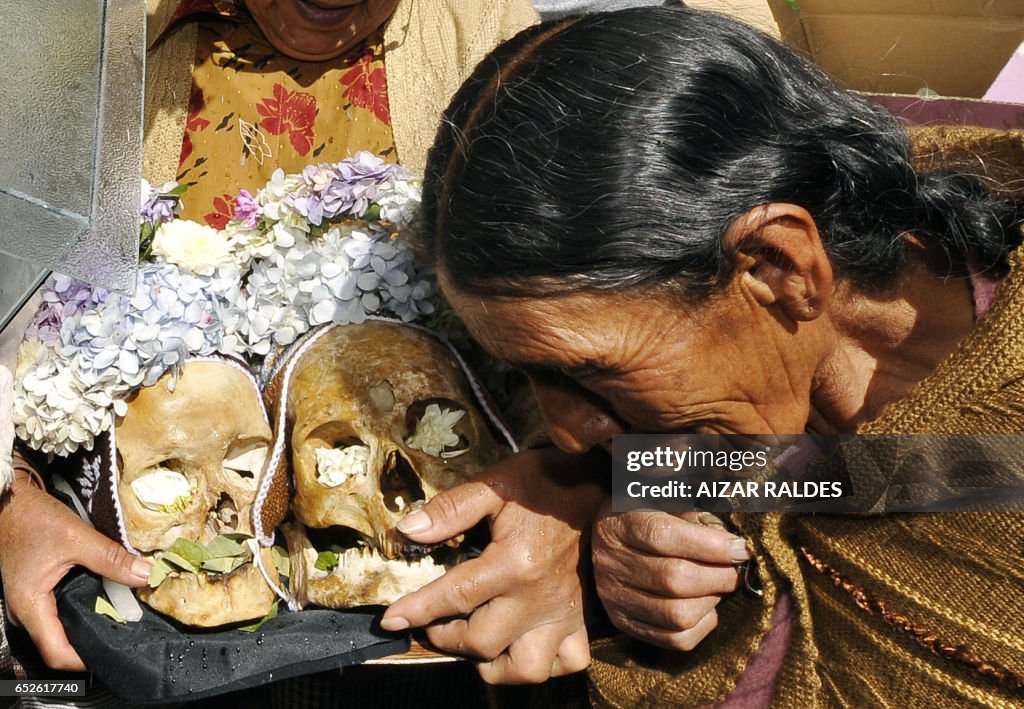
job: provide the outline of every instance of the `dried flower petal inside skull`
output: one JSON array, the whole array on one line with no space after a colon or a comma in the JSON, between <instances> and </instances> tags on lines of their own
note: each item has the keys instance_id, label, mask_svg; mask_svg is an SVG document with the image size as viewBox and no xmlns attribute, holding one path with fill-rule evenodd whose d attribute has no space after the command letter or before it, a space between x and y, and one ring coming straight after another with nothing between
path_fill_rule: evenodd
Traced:
<instances>
[{"instance_id":1,"label":"dried flower petal inside skull","mask_svg":"<svg viewBox=\"0 0 1024 709\"><path fill-rule=\"evenodd\" d=\"M406 440L407 445L436 457L449 457L465 451L445 451L446 448L451 448L459 445L459 437L454 430L455 426L465 415L465 410L442 408L437 404L430 404L416 425L416 429L412 436Z\"/></svg>"},{"instance_id":2,"label":"dried flower petal inside skull","mask_svg":"<svg viewBox=\"0 0 1024 709\"><path fill-rule=\"evenodd\" d=\"M164 513L174 513L182 510L187 506L196 490L195 486L191 484L185 476L179 472L158 466L154 466L130 483L131 488L137 498L142 505L151 510Z\"/></svg>"},{"instance_id":3,"label":"dried flower petal inside skull","mask_svg":"<svg viewBox=\"0 0 1024 709\"><path fill-rule=\"evenodd\" d=\"M335 448L317 448L316 455L318 476L317 481L328 487L336 487L342 485L353 476L365 476L368 470L370 455L370 447L358 444Z\"/></svg>"}]
</instances>

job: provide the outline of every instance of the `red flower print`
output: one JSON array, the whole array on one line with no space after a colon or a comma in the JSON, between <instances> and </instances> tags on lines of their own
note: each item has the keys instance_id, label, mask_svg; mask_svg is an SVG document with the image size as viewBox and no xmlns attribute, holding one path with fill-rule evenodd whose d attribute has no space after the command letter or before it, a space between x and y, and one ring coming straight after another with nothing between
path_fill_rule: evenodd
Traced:
<instances>
[{"instance_id":1,"label":"red flower print","mask_svg":"<svg viewBox=\"0 0 1024 709\"><path fill-rule=\"evenodd\" d=\"M200 113L204 106L205 102L204 96L202 90L196 87L193 87L190 97L186 127L191 131L199 131L204 129L210 125L210 121L202 117Z\"/></svg>"},{"instance_id":2,"label":"red flower print","mask_svg":"<svg viewBox=\"0 0 1024 709\"><path fill-rule=\"evenodd\" d=\"M189 133L185 132L183 139L179 160L179 166L183 165L193 152L193 144Z\"/></svg>"},{"instance_id":3,"label":"red flower print","mask_svg":"<svg viewBox=\"0 0 1024 709\"><path fill-rule=\"evenodd\" d=\"M273 89L274 98L266 97L255 107L263 119L260 126L273 136L287 132L292 146L300 155L307 156L312 146L314 121L317 114L316 98L310 93L291 92L276 82Z\"/></svg>"},{"instance_id":4,"label":"red flower print","mask_svg":"<svg viewBox=\"0 0 1024 709\"><path fill-rule=\"evenodd\" d=\"M219 230L223 230L234 214L235 208L235 198L228 194L223 194L222 196L214 198L213 203L214 211L205 215L204 220L208 226L212 227Z\"/></svg>"},{"instance_id":5,"label":"red flower print","mask_svg":"<svg viewBox=\"0 0 1024 709\"><path fill-rule=\"evenodd\" d=\"M369 110L382 122L386 125L390 125L390 117L387 96L387 86L385 73L382 67L372 68L372 54L366 53L338 80L345 87L343 94L353 105Z\"/></svg>"},{"instance_id":6,"label":"red flower print","mask_svg":"<svg viewBox=\"0 0 1024 709\"><path fill-rule=\"evenodd\" d=\"M205 130L211 123L200 115L205 103L204 95L201 89L193 87L190 97L186 127L179 159L179 166L183 165L193 152L193 142L190 133Z\"/></svg>"}]
</instances>

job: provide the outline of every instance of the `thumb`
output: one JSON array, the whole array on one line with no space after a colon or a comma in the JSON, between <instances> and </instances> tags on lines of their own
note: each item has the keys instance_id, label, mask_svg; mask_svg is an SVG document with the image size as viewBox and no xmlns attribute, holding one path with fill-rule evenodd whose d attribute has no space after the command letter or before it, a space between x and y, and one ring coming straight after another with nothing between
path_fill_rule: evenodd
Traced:
<instances>
[{"instance_id":1,"label":"thumb","mask_svg":"<svg viewBox=\"0 0 1024 709\"><path fill-rule=\"evenodd\" d=\"M477 481L472 481L438 494L419 510L410 514L397 523L397 529L409 538L422 543L438 543L456 536L469 529L486 516L495 516L502 507L503 501L487 484Z\"/></svg>"},{"instance_id":2,"label":"thumb","mask_svg":"<svg viewBox=\"0 0 1024 709\"><path fill-rule=\"evenodd\" d=\"M147 584L152 564L148 561L130 553L119 544L93 529L89 529L90 538L81 545L80 564L101 576L129 586L141 586Z\"/></svg>"}]
</instances>

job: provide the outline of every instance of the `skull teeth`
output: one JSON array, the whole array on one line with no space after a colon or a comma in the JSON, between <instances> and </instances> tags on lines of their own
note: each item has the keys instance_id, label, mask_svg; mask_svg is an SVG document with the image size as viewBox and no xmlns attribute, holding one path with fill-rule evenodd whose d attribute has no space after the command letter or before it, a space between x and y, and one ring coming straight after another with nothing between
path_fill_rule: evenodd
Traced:
<instances>
[{"instance_id":1,"label":"skull teeth","mask_svg":"<svg viewBox=\"0 0 1024 709\"><path fill-rule=\"evenodd\" d=\"M403 559L387 559L371 547L353 547L339 553L337 567L329 573L313 568L309 571L311 578L324 578L333 574L341 575L352 578L363 578L363 574L373 574L387 571L398 574L433 574L432 578L440 577L446 570L446 566L438 563L428 555L412 561ZM312 558L317 554L314 550Z\"/></svg>"}]
</instances>

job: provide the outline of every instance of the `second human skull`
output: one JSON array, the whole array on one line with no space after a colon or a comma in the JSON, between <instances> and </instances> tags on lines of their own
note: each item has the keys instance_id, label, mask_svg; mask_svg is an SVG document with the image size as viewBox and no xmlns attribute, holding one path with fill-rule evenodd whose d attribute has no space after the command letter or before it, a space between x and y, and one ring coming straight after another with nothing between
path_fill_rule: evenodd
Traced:
<instances>
[{"instance_id":1,"label":"second human skull","mask_svg":"<svg viewBox=\"0 0 1024 709\"><path fill-rule=\"evenodd\" d=\"M444 550L428 549L405 542L395 528L397 521L441 491L465 481L499 459L506 450L495 440L463 372L447 347L425 332L392 322L369 322L359 325L333 327L314 333L288 366L282 394L291 431L291 458L295 491L291 506L297 522L287 532L292 555L293 583L300 600L334 608L388 603L445 573Z\"/></svg>"}]
</instances>

